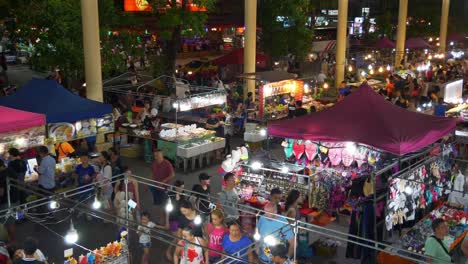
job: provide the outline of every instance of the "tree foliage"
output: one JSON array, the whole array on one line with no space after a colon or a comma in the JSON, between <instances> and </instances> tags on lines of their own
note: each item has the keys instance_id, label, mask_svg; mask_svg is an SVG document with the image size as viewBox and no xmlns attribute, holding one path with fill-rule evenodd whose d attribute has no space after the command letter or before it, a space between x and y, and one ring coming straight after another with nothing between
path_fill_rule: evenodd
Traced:
<instances>
[{"instance_id":1,"label":"tree foliage","mask_svg":"<svg viewBox=\"0 0 468 264\"><path fill-rule=\"evenodd\" d=\"M42 70L50 70L56 67L60 68L67 78L74 80L84 79L84 64L81 9L80 1L54 0L17 0L9 6L17 21L11 30L14 43L21 43L29 48L31 55L30 62L34 68ZM127 18L116 11L113 0L99 0L99 15L102 53L103 61L103 76L106 77L120 65L111 65L112 63L125 64L122 55L114 49L118 43L122 46L136 46L136 37L132 38L132 43L128 43L130 33L119 34L122 38L107 34L112 26L124 22L130 22Z\"/></svg>"},{"instance_id":2,"label":"tree foliage","mask_svg":"<svg viewBox=\"0 0 468 264\"><path fill-rule=\"evenodd\" d=\"M258 10L258 23L262 30L260 45L266 53L275 58L279 58L286 55L291 54L295 55L297 59L302 59L309 53L313 35L313 31L309 19L312 9L310 1L306 0L284 0L280 1L272 0L260 0Z\"/></svg>"},{"instance_id":3,"label":"tree foliage","mask_svg":"<svg viewBox=\"0 0 468 264\"><path fill-rule=\"evenodd\" d=\"M157 27L160 33L160 37L163 43L163 56L152 57L153 75L167 74L172 75L175 71L176 58L177 52L181 46L181 40L182 36L190 37L201 36L205 35L205 27L209 12L213 11L215 6L216 0L153 0L149 1L153 10L152 14L157 20ZM206 8L207 12L192 12L186 8L189 3Z\"/></svg>"}]
</instances>

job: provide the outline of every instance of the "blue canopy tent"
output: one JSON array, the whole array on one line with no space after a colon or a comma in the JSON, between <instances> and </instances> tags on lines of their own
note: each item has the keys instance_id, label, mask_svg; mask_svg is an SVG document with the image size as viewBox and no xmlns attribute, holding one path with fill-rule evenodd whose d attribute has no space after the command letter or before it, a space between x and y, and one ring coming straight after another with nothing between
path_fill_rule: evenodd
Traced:
<instances>
[{"instance_id":1,"label":"blue canopy tent","mask_svg":"<svg viewBox=\"0 0 468 264\"><path fill-rule=\"evenodd\" d=\"M17 109L38 113L45 114L47 123L69 122L73 122L86 119L102 117L103 115L112 113L112 105L106 104L83 98L70 92L55 81L43 79L32 79L14 94L10 96L0 98L0 105Z\"/></svg>"}]
</instances>

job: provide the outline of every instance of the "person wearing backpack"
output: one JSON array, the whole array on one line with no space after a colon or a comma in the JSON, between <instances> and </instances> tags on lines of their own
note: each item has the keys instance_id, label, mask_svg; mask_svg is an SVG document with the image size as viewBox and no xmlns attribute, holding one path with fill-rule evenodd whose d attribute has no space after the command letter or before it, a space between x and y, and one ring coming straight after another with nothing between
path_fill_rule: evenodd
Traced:
<instances>
[{"instance_id":1,"label":"person wearing backpack","mask_svg":"<svg viewBox=\"0 0 468 264\"><path fill-rule=\"evenodd\" d=\"M438 218L432 221L432 228L434 232L434 235L430 236L426 239L425 246L425 255L428 256L427 262L432 263L438 264L447 263L452 263L452 258L449 252L451 246L443 239L448 235L449 231L448 227L445 221L441 218Z\"/></svg>"},{"instance_id":2,"label":"person wearing backpack","mask_svg":"<svg viewBox=\"0 0 468 264\"><path fill-rule=\"evenodd\" d=\"M15 148L10 148L8 151L11 160L8 164L8 169L10 169L14 174L15 178L20 184L25 182L25 175L27 171L27 163L21 158L19 150ZM16 188L11 188L11 199L13 203L17 202L19 200L20 204L22 204L26 202L26 196L27 196L25 192Z\"/></svg>"}]
</instances>

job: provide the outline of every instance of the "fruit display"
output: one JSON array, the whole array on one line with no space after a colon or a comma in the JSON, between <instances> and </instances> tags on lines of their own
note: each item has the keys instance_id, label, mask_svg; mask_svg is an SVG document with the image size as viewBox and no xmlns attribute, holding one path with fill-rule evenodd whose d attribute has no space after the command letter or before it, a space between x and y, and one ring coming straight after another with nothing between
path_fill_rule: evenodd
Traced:
<instances>
[{"instance_id":1,"label":"fruit display","mask_svg":"<svg viewBox=\"0 0 468 264\"><path fill-rule=\"evenodd\" d=\"M63 263L68 264L102 264L106 263L113 264L119 264L128 263L128 251L125 243L116 241L115 242L109 243L105 246L94 250L86 255L80 255L77 261L74 257L70 257Z\"/></svg>"}]
</instances>

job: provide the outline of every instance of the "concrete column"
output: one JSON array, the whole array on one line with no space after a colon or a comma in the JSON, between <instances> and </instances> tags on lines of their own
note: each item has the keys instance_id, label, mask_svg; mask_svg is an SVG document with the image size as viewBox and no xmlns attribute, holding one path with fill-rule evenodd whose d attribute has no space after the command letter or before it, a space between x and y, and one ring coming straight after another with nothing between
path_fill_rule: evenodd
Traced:
<instances>
[{"instance_id":1,"label":"concrete column","mask_svg":"<svg viewBox=\"0 0 468 264\"><path fill-rule=\"evenodd\" d=\"M101 66L100 44L99 25L98 2L97 0L81 0L82 27L83 31L83 45L84 53L85 75L87 98L101 102L103 101L102 73Z\"/></svg>"},{"instance_id":2,"label":"concrete column","mask_svg":"<svg viewBox=\"0 0 468 264\"><path fill-rule=\"evenodd\" d=\"M339 86L344 79L346 54L347 32L348 5L348 0L338 0L338 16L337 39L336 51L335 80L335 86L337 90Z\"/></svg>"},{"instance_id":3,"label":"concrete column","mask_svg":"<svg viewBox=\"0 0 468 264\"><path fill-rule=\"evenodd\" d=\"M255 73L256 67L256 41L257 19L257 0L244 0L245 10L245 30L244 35L245 39L244 54L244 73ZM255 80L249 80L251 79L245 81L244 86L244 99L247 98L247 93L252 92L254 96L252 100L255 100Z\"/></svg>"},{"instance_id":4,"label":"concrete column","mask_svg":"<svg viewBox=\"0 0 468 264\"><path fill-rule=\"evenodd\" d=\"M405 51L406 31L407 11L408 9L408 0L399 0L399 9L398 24L397 31L396 50L396 54L394 68L401 66L401 62L405 55Z\"/></svg>"},{"instance_id":5,"label":"concrete column","mask_svg":"<svg viewBox=\"0 0 468 264\"><path fill-rule=\"evenodd\" d=\"M449 14L450 0L442 0L442 11L441 18L440 31L439 42L440 40L439 52L444 53L446 52L447 40L447 34L448 20Z\"/></svg>"}]
</instances>

